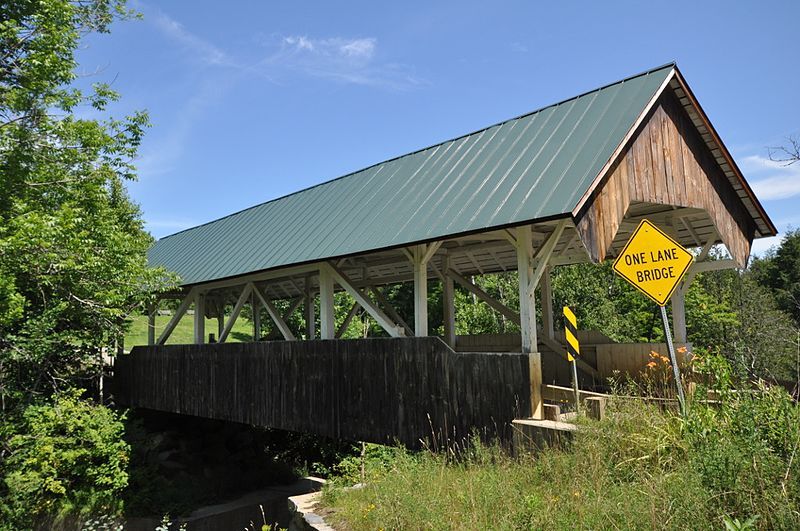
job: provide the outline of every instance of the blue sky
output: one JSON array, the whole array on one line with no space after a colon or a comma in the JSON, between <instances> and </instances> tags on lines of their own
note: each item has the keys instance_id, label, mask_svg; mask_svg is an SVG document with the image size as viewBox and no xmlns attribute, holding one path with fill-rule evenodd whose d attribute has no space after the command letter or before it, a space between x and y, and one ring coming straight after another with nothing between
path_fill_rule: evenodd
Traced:
<instances>
[{"instance_id":1,"label":"blue sky","mask_svg":"<svg viewBox=\"0 0 800 531\"><path fill-rule=\"evenodd\" d=\"M88 37L78 55L82 82L107 81L123 96L110 110L116 117L142 108L149 111L152 123L137 161L140 178L129 190L143 210L148 229L159 237L500 121L674 60L780 230L800 226L800 165L785 167L768 160L768 146L783 144L787 136L800 134L800 69L797 62L800 2L522 2L299 2L139 1L130 4L144 15L144 20L116 23L111 34ZM757 253L775 241L757 242Z\"/></svg>"}]
</instances>

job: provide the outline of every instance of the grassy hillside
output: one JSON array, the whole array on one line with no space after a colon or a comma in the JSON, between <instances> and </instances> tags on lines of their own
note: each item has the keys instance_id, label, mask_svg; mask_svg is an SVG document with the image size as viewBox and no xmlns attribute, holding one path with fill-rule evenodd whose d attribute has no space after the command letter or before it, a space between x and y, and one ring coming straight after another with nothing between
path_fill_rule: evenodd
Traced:
<instances>
[{"instance_id":1,"label":"grassy hillside","mask_svg":"<svg viewBox=\"0 0 800 531\"><path fill-rule=\"evenodd\" d=\"M147 344L147 316L136 316L125 338L125 347L128 351L133 346ZM168 340L166 344L185 344L193 342L193 316L185 315L180 321ZM237 342L252 341L253 326L250 321L240 317L237 321L228 339L229 342ZM161 333L171 318L171 316L157 316L156 321L156 338ZM210 332L217 336L218 324L217 319L206 319L205 324L206 337Z\"/></svg>"}]
</instances>

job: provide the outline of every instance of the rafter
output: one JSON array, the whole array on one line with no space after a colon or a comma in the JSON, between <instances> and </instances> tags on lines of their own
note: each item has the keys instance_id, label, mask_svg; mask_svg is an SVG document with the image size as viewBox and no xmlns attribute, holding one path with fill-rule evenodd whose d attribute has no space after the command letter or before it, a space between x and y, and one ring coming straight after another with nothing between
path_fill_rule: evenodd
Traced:
<instances>
[{"instance_id":1,"label":"rafter","mask_svg":"<svg viewBox=\"0 0 800 531\"><path fill-rule=\"evenodd\" d=\"M254 286L252 282L248 282L244 287L239 297L223 330L218 339L218 343L224 343L231 331L241 311L253 292Z\"/></svg>"},{"instance_id":2,"label":"rafter","mask_svg":"<svg viewBox=\"0 0 800 531\"><path fill-rule=\"evenodd\" d=\"M255 293L263 306L264 306L273 322L283 336L285 340L292 341L297 339L287 324L284 318L280 314L278 310L273 303L263 296L260 290L255 289ZM302 302L303 298L298 298L298 300ZM292 315L290 311L288 315Z\"/></svg>"},{"instance_id":3,"label":"rafter","mask_svg":"<svg viewBox=\"0 0 800 531\"><path fill-rule=\"evenodd\" d=\"M393 337L400 337L405 335L405 331L403 327L391 321L381 309L365 294L360 289L356 288L347 276L335 266L329 263L322 263L320 267L320 271L325 271L369 313L383 329Z\"/></svg>"},{"instance_id":4,"label":"rafter","mask_svg":"<svg viewBox=\"0 0 800 531\"><path fill-rule=\"evenodd\" d=\"M195 300L198 290L198 288L192 288L184 298L175 312L175 313L168 323L156 342L157 345L164 345L165 343L172 333L180 320L184 315Z\"/></svg>"}]
</instances>

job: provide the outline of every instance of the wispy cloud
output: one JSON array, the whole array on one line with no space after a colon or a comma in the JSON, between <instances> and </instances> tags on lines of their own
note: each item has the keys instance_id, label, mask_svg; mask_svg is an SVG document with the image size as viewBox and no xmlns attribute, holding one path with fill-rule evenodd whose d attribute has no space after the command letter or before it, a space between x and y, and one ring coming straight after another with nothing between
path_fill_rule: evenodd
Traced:
<instances>
[{"instance_id":1,"label":"wispy cloud","mask_svg":"<svg viewBox=\"0 0 800 531\"><path fill-rule=\"evenodd\" d=\"M416 76L411 68L403 64L381 61L379 52L377 39L370 37L348 38L340 37L314 38L303 35L273 36L262 43L269 50L274 50L262 61L261 66L271 73L292 72L339 82L401 90L412 88L424 84L424 81Z\"/></svg>"},{"instance_id":2,"label":"wispy cloud","mask_svg":"<svg viewBox=\"0 0 800 531\"><path fill-rule=\"evenodd\" d=\"M382 60L375 37L344 37L338 36L319 38L302 35L276 35L258 39L262 47L262 57L253 57L251 50L232 53L190 31L182 24L157 8L148 6L147 18L162 35L174 42L194 61L210 67L231 68L275 82L285 83L289 74L300 74L342 83L400 90L408 89L425 83L408 65ZM139 2L143 9L145 4Z\"/></svg>"},{"instance_id":3,"label":"wispy cloud","mask_svg":"<svg viewBox=\"0 0 800 531\"><path fill-rule=\"evenodd\" d=\"M148 17L159 31L168 38L180 45L182 49L190 53L191 57L207 65L214 66L228 66L235 67L239 65L224 51L210 42L189 31L179 22L157 9L151 7Z\"/></svg>"},{"instance_id":4,"label":"wispy cloud","mask_svg":"<svg viewBox=\"0 0 800 531\"><path fill-rule=\"evenodd\" d=\"M156 143L152 144L145 140L140 155L135 163L140 177L143 181L153 177L173 172L179 164L198 120L202 119L208 107L215 103L234 81L229 80L205 79L198 82L194 89L194 93L181 104L180 109L168 123L164 123Z\"/></svg>"},{"instance_id":5,"label":"wispy cloud","mask_svg":"<svg viewBox=\"0 0 800 531\"><path fill-rule=\"evenodd\" d=\"M747 176L749 181L757 196L763 200L775 200L784 199L800 195L800 163L789 165L773 161L766 157L756 155L752 155L740 159L740 167Z\"/></svg>"}]
</instances>

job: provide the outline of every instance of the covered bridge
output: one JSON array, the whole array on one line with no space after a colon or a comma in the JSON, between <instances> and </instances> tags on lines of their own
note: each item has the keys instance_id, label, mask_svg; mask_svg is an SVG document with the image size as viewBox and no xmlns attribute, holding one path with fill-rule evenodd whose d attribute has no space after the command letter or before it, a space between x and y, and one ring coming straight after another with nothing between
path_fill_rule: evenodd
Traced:
<instances>
[{"instance_id":1,"label":"covered bridge","mask_svg":"<svg viewBox=\"0 0 800 531\"><path fill-rule=\"evenodd\" d=\"M550 270L561 265L601 261L616 256L641 219L649 218L686 247L696 248L696 261L671 301L677 343L686 342L683 296L693 276L702 270L746 266L753 238L776 235L775 228L674 64L669 64L483 129L370 167L159 240L148 254L150 263L176 272L181 278L179 309L159 331L152 313L149 343L116 360L117 399L128 405L340 437L381 442L396 440L412 445L429 436L463 436L473 428L502 430L514 416L541 418L548 383L568 383L563 338L554 330ZM460 285L520 326L521 334L511 337L455 336L454 284ZM654 346L617 345L597 332L583 332L584 354L579 366L583 385L601 382L615 368L636 366ZM343 289L355 299L344 324L362 307L389 337L341 341L334 319L334 293ZM520 308L507 308L469 281L472 275L518 270ZM247 304L253 307L254 338L262 339L260 315L269 315L283 340L225 344L240 313ZM428 282L443 283L444 337L429 337ZM414 286L414 315L400 315L383 294L384 286L409 282ZM194 345L164 345L179 319L194 309ZM307 329L292 329L275 304L287 300L290 313L304 307ZM731 259L706 261L712 245L723 244ZM213 342L209 344L204 317L218 317L220 325Z\"/></svg>"}]
</instances>

